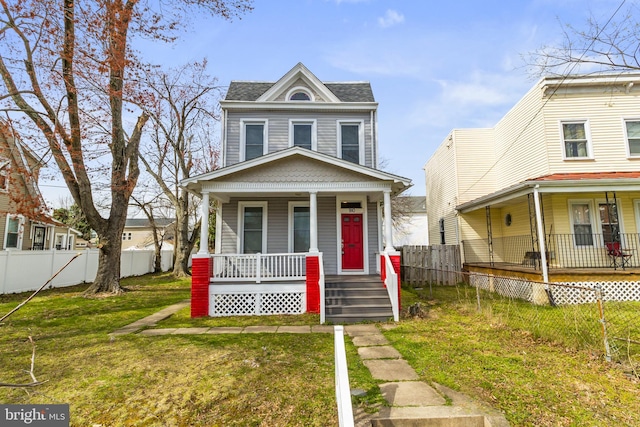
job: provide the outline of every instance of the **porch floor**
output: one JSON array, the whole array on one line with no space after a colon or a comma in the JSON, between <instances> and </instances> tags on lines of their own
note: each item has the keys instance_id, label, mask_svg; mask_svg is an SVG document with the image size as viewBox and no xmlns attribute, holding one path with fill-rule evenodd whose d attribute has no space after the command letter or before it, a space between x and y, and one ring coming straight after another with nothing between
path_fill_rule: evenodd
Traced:
<instances>
[{"instance_id":1,"label":"porch floor","mask_svg":"<svg viewBox=\"0 0 640 427\"><path fill-rule=\"evenodd\" d=\"M617 278L622 279L627 276L640 276L640 268L636 267L626 267L623 269L620 267L616 269L612 267L606 268L556 268L550 267L548 271L550 281L555 281L565 277L582 277L587 276L591 277L596 276L600 278L604 276L609 277L613 280ZM494 271L500 271L524 274L528 276L536 275L542 278L542 269L533 267L507 263L493 263L493 267L489 262L485 263L468 263L464 265L464 269L473 268L489 269Z\"/></svg>"}]
</instances>

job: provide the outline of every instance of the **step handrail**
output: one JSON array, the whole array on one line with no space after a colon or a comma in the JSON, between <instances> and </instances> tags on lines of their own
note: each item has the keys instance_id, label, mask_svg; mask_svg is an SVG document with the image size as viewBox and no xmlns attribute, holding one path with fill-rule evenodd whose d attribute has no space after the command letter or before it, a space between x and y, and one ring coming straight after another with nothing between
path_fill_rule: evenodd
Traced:
<instances>
[{"instance_id":1,"label":"step handrail","mask_svg":"<svg viewBox=\"0 0 640 427\"><path fill-rule=\"evenodd\" d=\"M354 421L348 372L344 339L344 327L341 325L334 325L335 378L337 407L339 419L339 427L354 427Z\"/></svg>"}]
</instances>

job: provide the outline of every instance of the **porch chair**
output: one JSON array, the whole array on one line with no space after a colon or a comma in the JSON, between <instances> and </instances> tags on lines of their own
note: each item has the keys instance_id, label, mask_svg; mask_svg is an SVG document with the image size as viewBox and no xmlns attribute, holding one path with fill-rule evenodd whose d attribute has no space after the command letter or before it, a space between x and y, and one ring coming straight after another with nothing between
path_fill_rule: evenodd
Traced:
<instances>
[{"instance_id":1,"label":"porch chair","mask_svg":"<svg viewBox=\"0 0 640 427\"><path fill-rule=\"evenodd\" d=\"M605 245L607 250L607 254L609 257L611 262L611 266L615 269L619 266L624 269L629 263L632 254L627 252L621 248L620 242L606 242Z\"/></svg>"}]
</instances>

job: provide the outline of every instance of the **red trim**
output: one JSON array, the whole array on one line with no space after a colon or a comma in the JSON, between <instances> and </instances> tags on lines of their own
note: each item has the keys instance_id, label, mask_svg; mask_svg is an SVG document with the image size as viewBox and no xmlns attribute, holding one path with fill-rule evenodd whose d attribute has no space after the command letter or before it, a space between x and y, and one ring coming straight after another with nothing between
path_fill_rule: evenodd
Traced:
<instances>
[{"instance_id":1,"label":"red trim","mask_svg":"<svg viewBox=\"0 0 640 427\"><path fill-rule=\"evenodd\" d=\"M390 255L390 259L397 276L398 284L397 282L398 294L398 310L401 310L401 284L400 255Z\"/></svg>"},{"instance_id":2,"label":"red trim","mask_svg":"<svg viewBox=\"0 0 640 427\"><path fill-rule=\"evenodd\" d=\"M192 260L192 275L191 298L191 318L208 316L209 304L209 288L211 273L213 270L213 260L210 256L204 257L198 257L194 256Z\"/></svg>"},{"instance_id":3,"label":"red trim","mask_svg":"<svg viewBox=\"0 0 640 427\"><path fill-rule=\"evenodd\" d=\"M320 313L320 292L319 285L320 275L319 258L318 256L308 255L306 259L306 311L310 313Z\"/></svg>"},{"instance_id":4,"label":"red trim","mask_svg":"<svg viewBox=\"0 0 640 427\"><path fill-rule=\"evenodd\" d=\"M610 179L621 179L640 178L640 172L634 171L628 171L626 172L601 172L579 173L557 173L543 176L531 179L533 181L552 181L575 180L587 180Z\"/></svg>"},{"instance_id":5,"label":"red trim","mask_svg":"<svg viewBox=\"0 0 640 427\"><path fill-rule=\"evenodd\" d=\"M385 257L384 255L380 255L380 268L381 280L383 284L384 287L386 287L385 283L384 285L386 278L386 266Z\"/></svg>"}]
</instances>

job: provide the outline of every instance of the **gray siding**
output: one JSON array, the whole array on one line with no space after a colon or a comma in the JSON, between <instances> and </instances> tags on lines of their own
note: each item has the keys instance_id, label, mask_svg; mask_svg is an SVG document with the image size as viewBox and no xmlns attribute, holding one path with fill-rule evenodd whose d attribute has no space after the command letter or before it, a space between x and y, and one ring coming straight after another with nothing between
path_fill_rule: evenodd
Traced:
<instances>
[{"instance_id":1,"label":"gray siding","mask_svg":"<svg viewBox=\"0 0 640 427\"><path fill-rule=\"evenodd\" d=\"M336 207L336 197L318 197L318 243L319 249L323 254L323 259L325 274L337 274L338 269L337 240Z\"/></svg>"},{"instance_id":2,"label":"gray siding","mask_svg":"<svg viewBox=\"0 0 640 427\"><path fill-rule=\"evenodd\" d=\"M268 152L275 152L289 147L289 119L300 120L316 120L317 128L317 143L319 152L333 156L337 156L337 124L339 120L351 121L362 121L364 125L365 165L371 167L375 166L372 161L373 151L372 126L370 121L371 117L369 113L295 112L263 112L232 112L227 115L226 136L226 167L240 162L240 154L241 120L254 119L266 119L268 123L267 133L268 143Z\"/></svg>"},{"instance_id":3,"label":"gray siding","mask_svg":"<svg viewBox=\"0 0 640 427\"><path fill-rule=\"evenodd\" d=\"M368 229L367 231L368 235L369 267L369 274L375 274L376 272L377 258L379 257L378 224L378 212L376 203L367 203L368 225Z\"/></svg>"}]
</instances>

